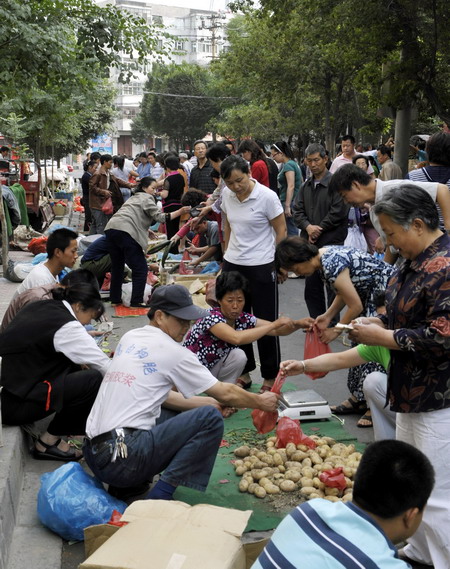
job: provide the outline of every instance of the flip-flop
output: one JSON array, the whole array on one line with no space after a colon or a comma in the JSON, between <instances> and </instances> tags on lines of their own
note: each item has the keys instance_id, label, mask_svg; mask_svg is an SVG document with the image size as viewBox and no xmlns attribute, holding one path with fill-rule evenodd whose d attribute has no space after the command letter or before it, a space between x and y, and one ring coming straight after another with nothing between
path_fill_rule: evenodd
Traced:
<instances>
[{"instance_id":1,"label":"flip-flop","mask_svg":"<svg viewBox=\"0 0 450 569\"><path fill-rule=\"evenodd\" d=\"M367 410L367 406L365 401L355 401L349 397L346 401L339 405L331 407L331 412L336 415L357 414L365 413ZM349 403L350 407L343 404L344 403Z\"/></svg>"},{"instance_id":2,"label":"flip-flop","mask_svg":"<svg viewBox=\"0 0 450 569\"><path fill-rule=\"evenodd\" d=\"M364 414L359 420L357 423L357 427L360 428L372 428L373 426L373 420L372 416L368 414ZM370 424L362 424L361 421L366 421Z\"/></svg>"},{"instance_id":3,"label":"flip-flop","mask_svg":"<svg viewBox=\"0 0 450 569\"><path fill-rule=\"evenodd\" d=\"M259 394L261 394L271 390L273 386L267 385L262 385L259 391Z\"/></svg>"}]
</instances>

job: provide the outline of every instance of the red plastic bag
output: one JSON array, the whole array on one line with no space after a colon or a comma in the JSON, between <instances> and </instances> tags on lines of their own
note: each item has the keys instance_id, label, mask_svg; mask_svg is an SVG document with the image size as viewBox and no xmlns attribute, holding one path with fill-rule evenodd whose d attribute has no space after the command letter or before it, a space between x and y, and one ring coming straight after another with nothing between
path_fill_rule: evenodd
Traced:
<instances>
[{"instance_id":1,"label":"red plastic bag","mask_svg":"<svg viewBox=\"0 0 450 569\"><path fill-rule=\"evenodd\" d=\"M47 237L43 236L44 237L34 238L29 242L28 246L28 250L35 255L46 252L46 249Z\"/></svg>"},{"instance_id":2,"label":"red plastic bag","mask_svg":"<svg viewBox=\"0 0 450 569\"><path fill-rule=\"evenodd\" d=\"M108 197L104 203L103 204L101 209L104 214L108 215L112 215L113 213L113 203L111 197Z\"/></svg>"},{"instance_id":3,"label":"red plastic bag","mask_svg":"<svg viewBox=\"0 0 450 569\"><path fill-rule=\"evenodd\" d=\"M146 283L152 286L156 284L159 280L157 276L151 271L148 271Z\"/></svg>"},{"instance_id":4,"label":"red plastic bag","mask_svg":"<svg viewBox=\"0 0 450 569\"><path fill-rule=\"evenodd\" d=\"M315 328L311 330L307 330L306 335L304 349L304 360L311 359L320 355L331 353L331 349L329 345L321 341ZM313 380L324 377L326 376L328 372L305 372Z\"/></svg>"},{"instance_id":5,"label":"red plastic bag","mask_svg":"<svg viewBox=\"0 0 450 569\"><path fill-rule=\"evenodd\" d=\"M109 272L108 271L105 275L101 289L103 291L109 291L110 289L111 277L111 273Z\"/></svg>"},{"instance_id":6,"label":"red plastic bag","mask_svg":"<svg viewBox=\"0 0 450 569\"><path fill-rule=\"evenodd\" d=\"M251 414L254 426L260 434L265 434L271 431L275 428L278 418L278 411L272 412L265 411L258 409L254 409ZM285 380L285 376L284 376L279 372L272 388L270 391L275 393L280 394L282 386Z\"/></svg>"},{"instance_id":7,"label":"red plastic bag","mask_svg":"<svg viewBox=\"0 0 450 569\"><path fill-rule=\"evenodd\" d=\"M108 525L112 525L120 527L127 525L130 522L123 522L121 521L122 515L120 512L114 509L111 515L111 516L110 520L106 523L108 523Z\"/></svg>"},{"instance_id":8,"label":"red plastic bag","mask_svg":"<svg viewBox=\"0 0 450 569\"><path fill-rule=\"evenodd\" d=\"M192 259L191 258L188 251L186 249L183 254L182 259L180 263L179 274L182 275L193 274L193 270L189 269L187 269L187 266Z\"/></svg>"},{"instance_id":9,"label":"red plastic bag","mask_svg":"<svg viewBox=\"0 0 450 569\"><path fill-rule=\"evenodd\" d=\"M303 433L300 425L300 421L292 419L288 417L282 417L279 421L277 426L276 433L277 438L275 447L280 448L285 448L288 443L303 444L307 446L311 449L315 449L317 445L315 441Z\"/></svg>"},{"instance_id":10,"label":"red plastic bag","mask_svg":"<svg viewBox=\"0 0 450 569\"><path fill-rule=\"evenodd\" d=\"M343 467L338 467L333 469L323 471L319 476L320 481L324 483L327 486L333 488L337 488L340 490L344 490L347 485L343 471Z\"/></svg>"}]
</instances>

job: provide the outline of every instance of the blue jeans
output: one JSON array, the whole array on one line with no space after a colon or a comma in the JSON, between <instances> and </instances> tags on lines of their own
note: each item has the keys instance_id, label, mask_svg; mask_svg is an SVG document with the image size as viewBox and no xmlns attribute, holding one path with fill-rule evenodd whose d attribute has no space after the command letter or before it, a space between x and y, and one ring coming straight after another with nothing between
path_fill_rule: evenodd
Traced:
<instances>
[{"instance_id":1,"label":"blue jeans","mask_svg":"<svg viewBox=\"0 0 450 569\"><path fill-rule=\"evenodd\" d=\"M83 450L84 456L88 465L97 478L106 483L121 488L136 486L151 480L155 475L164 472L160 479L174 486L181 485L201 491L206 490L223 434L223 419L219 411L210 405L176 414L163 409L158 423L150 430L137 430L125 436L128 454L126 459L118 457L114 463L111 462L111 448L114 448L114 439L97 444L86 441Z\"/></svg>"}]
</instances>

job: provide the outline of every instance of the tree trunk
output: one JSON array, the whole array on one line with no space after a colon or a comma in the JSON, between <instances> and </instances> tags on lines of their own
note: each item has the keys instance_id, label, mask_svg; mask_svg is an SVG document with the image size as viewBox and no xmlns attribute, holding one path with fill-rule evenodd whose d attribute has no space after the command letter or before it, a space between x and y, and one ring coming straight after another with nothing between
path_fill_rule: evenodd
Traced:
<instances>
[{"instance_id":1,"label":"tree trunk","mask_svg":"<svg viewBox=\"0 0 450 569\"><path fill-rule=\"evenodd\" d=\"M395 130L395 143L394 162L400 166L405 177L408 171L409 142L410 138L411 118L411 105L402 109L398 109L396 113Z\"/></svg>"}]
</instances>

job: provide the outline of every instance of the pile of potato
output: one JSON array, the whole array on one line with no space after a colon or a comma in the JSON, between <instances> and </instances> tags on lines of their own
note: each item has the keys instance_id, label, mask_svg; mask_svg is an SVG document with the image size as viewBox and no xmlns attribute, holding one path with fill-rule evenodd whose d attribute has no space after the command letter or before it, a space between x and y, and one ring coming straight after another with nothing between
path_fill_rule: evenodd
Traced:
<instances>
[{"instance_id":1,"label":"pile of potato","mask_svg":"<svg viewBox=\"0 0 450 569\"><path fill-rule=\"evenodd\" d=\"M276 437L269 437L266 442L266 450L244 446L235 449L234 453L237 458L234 462L235 474L242 477L239 483L239 491L248 492L260 498L285 492L298 492L302 499L323 498L335 502L341 500L345 502L352 500L353 477L357 469L362 455L355 448L353 444L347 445L340 443L329 437L314 436L309 437L314 440L317 446L313 450L303 444L296 445L292 443L287 444L286 448L275 448ZM346 484L346 489L342 491L337 488L327 487L319 478L320 473L337 467L343 467Z\"/></svg>"}]
</instances>

